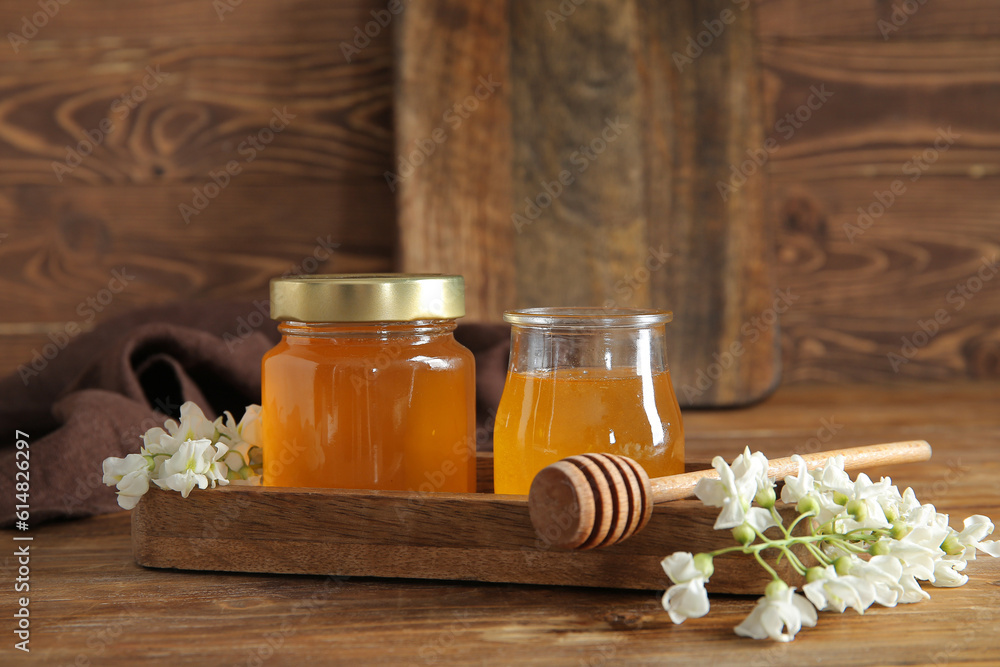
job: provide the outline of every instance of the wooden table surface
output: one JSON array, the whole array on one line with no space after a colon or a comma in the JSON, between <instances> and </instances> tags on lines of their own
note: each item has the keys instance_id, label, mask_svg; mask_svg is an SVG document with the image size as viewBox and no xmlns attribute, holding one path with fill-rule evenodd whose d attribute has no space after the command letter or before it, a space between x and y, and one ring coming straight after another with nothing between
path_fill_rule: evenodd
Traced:
<instances>
[{"instance_id":1,"label":"wooden table surface","mask_svg":"<svg viewBox=\"0 0 1000 667\"><path fill-rule=\"evenodd\" d=\"M9 628L0 651L0 664L68 665L131 664L143 658L167 664L277 665L292 664L717 664L998 664L1000 660L1000 560L983 557L969 565L970 582L960 589L928 588L932 600L893 609L874 607L864 615L821 613L818 627L804 630L791 645L737 638L731 630L752 610L753 597L713 597L710 616L674 626L660 606L659 594L583 588L285 576L255 576L146 570L132 562L127 512L80 521L43 526L32 530L30 586L31 654L16 652ZM925 438L936 448L932 462L871 471L891 475L899 486L912 485L920 498L951 514L953 527L973 512L1000 518L1000 384L930 385L897 388L789 386L764 403L743 410L685 413L689 459L705 459L718 452L730 458L747 444L772 456L892 440ZM15 561L9 554L3 560L5 628L13 627Z\"/></svg>"}]
</instances>

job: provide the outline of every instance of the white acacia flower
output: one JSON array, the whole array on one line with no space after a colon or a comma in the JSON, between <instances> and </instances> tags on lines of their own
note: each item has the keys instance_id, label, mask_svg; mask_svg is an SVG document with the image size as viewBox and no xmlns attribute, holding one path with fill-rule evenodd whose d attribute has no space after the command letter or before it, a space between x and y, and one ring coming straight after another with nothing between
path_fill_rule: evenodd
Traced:
<instances>
[{"instance_id":1,"label":"white acacia flower","mask_svg":"<svg viewBox=\"0 0 1000 667\"><path fill-rule=\"evenodd\" d=\"M916 577L911 573L907 572L904 566L904 572L900 578L899 583L902 589L898 602L906 604L910 604L919 602L925 599L929 599L930 595L922 589Z\"/></svg>"},{"instance_id":2,"label":"white acacia flower","mask_svg":"<svg viewBox=\"0 0 1000 667\"><path fill-rule=\"evenodd\" d=\"M798 470L797 475L790 475L785 477L783 481L784 483L780 496L782 501L789 504L796 504L803 498L815 492L815 484L812 475L808 470L806 462L800 455L796 454L791 457L798 464Z\"/></svg>"},{"instance_id":3,"label":"white acacia flower","mask_svg":"<svg viewBox=\"0 0 1000 667\"><path fill-rule=\"evenodd\" d=\"M180 408L180 422L168 419L164 424L165 428L156 427L148 430L143 436L145 452L154 456L164 454L171 456L175 454L183 443L189 440L207 439L215 442L218 436L215 423L207 419L199 406L191 401L187 401Z\"/></svg>"},{"instance_id":4,"label":"white acacia flower","mask_svg":"<svg viewBox=\"0 0 1000 667\"><path fill-rule=\"evenodd\" d=\"M690 552L675 552L660 562L666 574L675 583L665 593L661 602L674 624L679 624L688 618L698 618L708 613L710 606L705 586L711 573L711 560L706 560L703 556L695 557Z\"/></svg>"},{"instance_id":5,"label":"white acacia flower","mask_svg":"<svg viewBox=\"0 0 1000 667\"><path fill-rule=\"evenodd\" d=\"M908 539L913 532L903 540L883 540L889 548L889 555L899 560L905 574L912 575L922 580L932 580L936 562L946 554L938 547L931 547L918 541Z\"/></svg>"},{"instance_id":6,"label":"white acacia flower","mask_svg":"<svg viewBox=\"0 0 1000 667\"><path fill-rule=\"evenodd\" d=\"M104 460L102 465L103 473L103 483L108 486L117 484L126 476L132 473L143 471L148 473L149 467L149 460L141 454L131 453L124 458L110 457Z\"/></svg>"},{"instance_id":7,"label":"white acacia flower","mask_svg":"<svg viewBox=\"0 0 1000 667\"><path fill-rule=\"evenodd\" d=\"M874 602L876 594L874 586L866 580L860 577L852 575L839 575L832 565L825 568L822 577L805 585L803 591L807 597L819 611L834 611L842 613L849 607L861 614Z\"/></svg>"},{"instance_id":8,"label":"white acacia flower","mask_svg":"<svg viewBox=\"0 0 1000 667\"><path fill-rule=\"evenodd\" d=\"M768 476L768 460L764 454L758 451L751 453L748 446L747 446L742 454L735 459L732 465L732 470L736 478L751 477L755 480L757 492L769 488L773 488L774 482Z\"/></svg>"},{"instance_id":9,"label":"white acacia flower","mask_svg":"<svg viewBox=\"0 0 1000 667\"><path fill-rule=\"evenodd\" d=\"M117 485L117 503L124 509L133 509L141 497L149 488L150 459L140 454L128 454L125 458L109 457L103 461L103 483L107 485Z\"/></svg>"},{"instance_id":10,"label":"white acacia flower","mask_svg":"<svg viewBox=\"0 0 1000 667\"><path fill-rule=\"evenodd\" d=\"M768 585L765 596L759 599L751 614L739 625L735 627L736 634L755 639L763 639L769 637L777 641L787 642L792 641L803 625L810 627L815 626L817 619L816 609L806 598L794 594L795 588L790 588L782 582L775 580Z\"/></svg>"},{"instance_id":11,"label":"white acacia flower","mask_svg":"<svg viewBox=\"0 0 1000 667\"><path fill-rule=\"evenodd\" d=\"M958 557L946 557L935 562L935 569L933 575L933 585L939 587L956 587L964 585L968 580L968 576L960 573L967 567L967 562L964 558Z\"/></svg>"},{"instance_id":12,"label":"white acacia flower","mask_svg":"<svg viewBox=\"0 0 1000 667\"><path fill-rule=\"evenodd\" d=\"M696 579L685 583L672 585L665 593L662 600L663 607L668 613L673 623L679 624L688 618L699 618L709 613L710 605L704 579Z\"/></svg>"},{"instance_id":13,"label":"white acacia flower","mask_svg":"<svg viewBox=\"0 0 1000 667\"><path fill-rule=\"evenodd\" d=\"M874 601L885 607L895 607L904 591L903 586L899 583L903 573L903 566L897 558L887 555L875 555L867 561L854 557L848 573L866 580L874 587Z\"/></svg>"},{"instance_id":14,"label":"white acacia flower","mask_svg":"<svg viewBox=\"0 0 1000 667\"><path fill-rule=\"evenodd\" d=\"M846 533L858 529L886 529L891 527L891 523L886 517L882 503L893 499L890 489L894 489L889 478L883 478L877 483L873 483L866 474L862 473L857 476L852 493L847 494L849 499L859 505L863 511L863 516L860 520L848 515L841 518L836 526L838 532Z\"/></svg>"},{"instance_id":15,"label":"white acacia flower","mask_svg":"<svg viewBox=\"0 0 1000 667\"><path fill-rule=\"evenodd\" d=\"M812 473L817 486L822 492L833 491L839 491L849 495L853 490L853 483L844 469L844 459L843 455L839 455L828 458L823 466Z\"/></svg>"},{"instance_id":16,"label":"white acacia flower","mask_svg":"<svg viewBox=\"0 0 1000 667\"><path fill-rule=\"evenodd\" d=\"M705 573L700 570L695 564L693 554L689 552L675 552L661 561L661 565L664 571L673 583L677 584L681 583L685 583L699 578L703 579L707 578Z\"/></svg>"},{"instance_id":17,"label":"white acacia flower","mask_svg":"<svg viewBox=\"0 0 1000 667\"><path fill-rule=\"evenodd\" d=\"M225 465L219 462L228 450L225 444L213 444L210 439L186 440L174 455L164 463L162 469L163 477L152 480L160 487L179 491L185 499L196 485L202 489L218 484L223 486L228 484Z\"/></svg>"},{"instance_id":18,"label":"white acacia flower","mask_svg":"<svg viewBox=\"0 0 1000 667\"><path fill-rule=\"evenodd\" d=\"M749 525L757 531L763 534L769 527L775 527L778 525L774 520L770 511L760 507L751 507L747 512L745 518L745 523Z\"/></svg>"},{"instance_id":19,"label":"white acacia flower","mask_svg":"<svg viewBox=\"0 0 1000 667\"><path fill-rule=\"evenodd\" d=\"M246 407L244 414L238 423L230 412L226 411L223 417L218 418L214 425L220 434L219 441L231 447L242 442L258 447L262 445L261 423L260 418L261 406L254 404Z\"/></svg>"},{"instance_id":20,"label":"white acacia flower","mask_svg":"<svg viewBox=\"0 0 1000 667\"><path fill-rule=\"evenodd\" d=\"M1000 541L981 541L987 536L993 533L994 525L988 517L981 515L973 515L964 520L964 529L957 536L958 543L964 547L963 560L976 560L976 549L995 557L1000 557Z\"/></svg>"},{"instance_id":21,"label":"white acacia flower","mask_svg":"<svg viewBox=\"0 0 1000 667\"><path fill-rule=\"evenodd\" d=\"M767 459L759 452L753 454L747 449L734 462L733 468L729 466L722 457L715 457L711 463L719 475L719 479L700 479L696 486L695 494L707 506L723 508L714 526L715 530L733 528L744 523L752 501L758 492L764 488L769 488L773 484L767 477Z\"/></svg>"}]
</instances>

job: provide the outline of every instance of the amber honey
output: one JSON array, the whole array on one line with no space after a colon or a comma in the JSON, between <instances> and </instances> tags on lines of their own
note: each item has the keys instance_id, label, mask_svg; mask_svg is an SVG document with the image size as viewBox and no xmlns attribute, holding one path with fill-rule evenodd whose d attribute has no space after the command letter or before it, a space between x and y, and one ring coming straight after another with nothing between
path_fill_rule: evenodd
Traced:
<instances>
[{"instance_id":1,"label":"amber honey","mask_svg":"<svg viewBox=\"0 0 1000 667\"><path fill-rule=\"evenodd\" d=\"M471 492L475 490L474 356L453 338L454 317L435 319L343 322L282 322L282 341L265 356L262 365L262 417L265 485L273 486L403 490L418 492ZM336 318L385 316L383 310L366 309L366 299L385 295L385 289L372 296L356 295L351 310L344 312L342 285L333 285L341 303L329 313L304 312L312 317ZM390 308L388 315L424 314L419 309L406 311ZM454 294L432 301L439 310ZM391 283L391 275L368 278ZM279 307L293 308L294 298ZM454 316L455 309L442 313Z\"/></svg>"},{"instance_id":2,"label":"amber honey","mask_svg":"<svg viewBox=\"0 0 1000 667\"><path fill-rule=\"evenodd\" d=\"M628 456L640 463L652 478L684 472L684 443L683 430L669 372L655 373L649 379L606 371L577 369L551 372L513 373L509 375L497 416L494 437L495 466L494 481L496 493L526 494L537 471L565 457L588 452L602 452Z\"/></svg>"},{"instance_id":3,"label":"amber honey","mask_svg":"<svg viewBox=\"0 0 1000 667\"><path fill-rule=\"evenodd\" d=\"M665 326L672 316L666 311L631 309L571 308L539 308L506 312L504 318L512 324L511 356L506 382L496 418L494 434L494 490L501 494L528 494L534 476L546 466L566 457L591 452L625 455L639 462L652 478L684 472L684 438L681 417L666 361Z\"/></svg>"}]
</instances>

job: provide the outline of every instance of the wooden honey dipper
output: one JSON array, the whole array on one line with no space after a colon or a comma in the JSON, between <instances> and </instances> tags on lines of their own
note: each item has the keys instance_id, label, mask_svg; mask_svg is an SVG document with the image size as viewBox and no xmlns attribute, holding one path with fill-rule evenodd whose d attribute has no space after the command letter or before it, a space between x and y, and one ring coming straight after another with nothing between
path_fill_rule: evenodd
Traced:
<instances>
[{"instance_id":1,"label":"wooden honey dipper","mask_svg":"<svg viewBox=\"0 0 1000 667\"><path fill-rule=\"evenodd\" d=\"M531 520L540 537L553 546L566 549L585 549L608 546L621 542L643 528L650 518L654 504L693 496L697 482L704 478L719 478L713 469L651 479L638 463L625 456L589 453L566 458L546 467L535 476L529 491L529 510ZM845 471L871 466L924 461L931 457L931 447L925 440L888 443L802 455L809 471L819 468L832 456L843 455ZM798 464L789 457L769 461L768 477L780 479L797 472Z\"/></svg>"}]
</instances>

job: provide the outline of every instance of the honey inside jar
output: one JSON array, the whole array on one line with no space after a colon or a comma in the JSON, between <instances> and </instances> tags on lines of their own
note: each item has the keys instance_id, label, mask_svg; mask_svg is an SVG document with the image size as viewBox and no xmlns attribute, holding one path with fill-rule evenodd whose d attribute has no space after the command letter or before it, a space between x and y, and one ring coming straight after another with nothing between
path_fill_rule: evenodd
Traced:
<instances>
[{"instance_id":1,"label":"honey inside jar","mask_svg":"<svg viewBox=\"0 0 1000 667\"><path fill-rule=\"evenodd\" d=\"M384 301L375 313L363 305L375 297L348 298L352 293L332 276L334 295L352 305L350 311L310 312L293 308L296 298L287 298L282 308L294 310L297 317L328 318L354 316L367 319L356 322L315 322L283 321L279 326L283 340L264 357L262 368L262 417L265 485L272 486L400 490L419 492L475 492L474 355L453 339L455 309L445 310L442 319L402 320L403 316L427 314L390 305L406 299L399 295L386 301L385 294L402 289L392 283L395 276L365 277L382 285L376 296ZM367 321L388 315L398 319Z\"/></svg>"},{"instance_id":2,"label":"honey inside jar","mask_svg":"<svg viewBox=\"0 0 1000 667\"><path fill-rule=\"evenodd\" d=\"M679 411L668 371L652 374L651 379L617 374L601 369L509 374L497 416L494 437L494 481L496 493L526 494L537 471L563 458L587 452L619 454L635 459L651 477L684 473L684 440Z\"/></svg>"},{"instance_id":3,"label":"honey inside jar","mask_svg":"<svg viewBox=\"0 0 1000 667\"><path fill-rule=\"evenodd\" d=\"M505 312L505 319L513 325L509 371L495 422L494 441L494 489L497 494L528 494L534 476L544 467L564 458L585 453L609 453L627 456L638 462L652 478L684 472L684 436L680 412L666 360L665 327L671 316L669 312L637 309L539 308Z\"/></svg>"}]
</instances>

